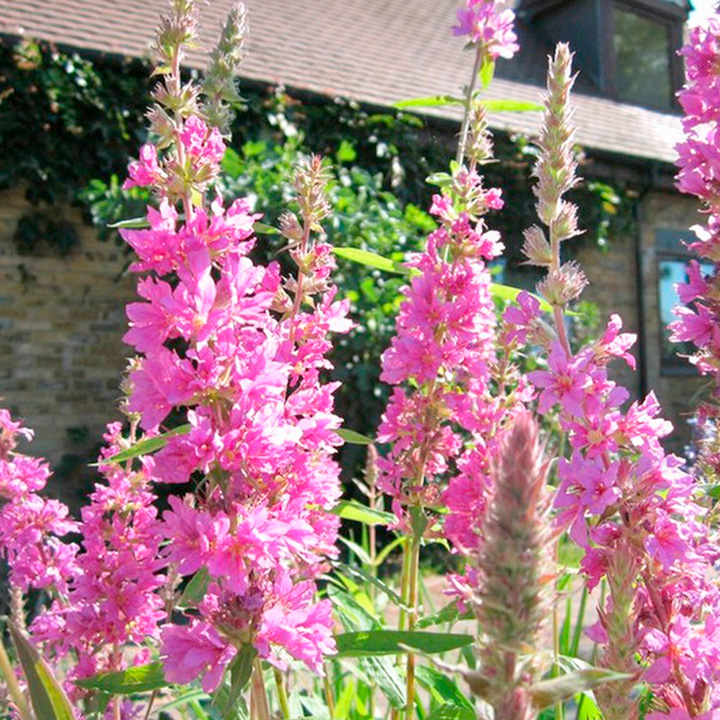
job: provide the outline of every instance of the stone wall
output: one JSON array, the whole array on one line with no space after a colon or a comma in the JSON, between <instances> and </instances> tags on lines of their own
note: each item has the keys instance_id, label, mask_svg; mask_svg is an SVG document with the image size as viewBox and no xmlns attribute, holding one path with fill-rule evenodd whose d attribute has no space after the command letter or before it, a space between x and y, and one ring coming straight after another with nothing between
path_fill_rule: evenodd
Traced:
<instances>
[{"instance_id":1,"label":"stone wall","mask_svg":"<svg viewBox=\"0 0 720 720\"><path fill-rule=\"evenodd\" d=\"M66 454L85 455L98 445L105 423L121 418L115 407L119 395L118 384L130 349L120 340L125 328L124 305L134 294L133 278L121 275L127 257L115 244L99 242L93 229L84 223L78 210L71 208L32 208L19 190L0 193L0 406L7 407L35 431L35 441L25 451L44 456L56 466ZM80 240L66 256L42 242L29 254L19 254L13 238L20 216L38 211L71 222Z\"/></svg>"},{"instance_id":2,"label":"stone wall","mask_svg":"<svg viewBox=\"0 0 720 720\"><path fill-rule=\"evenodd\" d=\"M583 297L599 304L602 319L610 312L618 312L623 318L626 330L638 333L641 324L646 352L646 373L647 391L654 391L662 404L664 415L674 423L675 431L668 444L674 451L681 451L685 443L690 439L691 429L687 421L697 403L696 395L703 382L688 363L677 367L669 367L661 362L661 325L660 321L657 234L657 230L668 230L682 233L699 221L696 201L672 192L651 191L640 201L638 218L641 248L641 270L638 274L635 248L636 238L630 236L610 238L610 250L603 252L592 246L583 246L577 255L591 283ZM640 392L640 375L631 371L623 362L615 361L613 368L615 378L632 391L636 398ZM641 276L644 307L644 324L639 322L639 307L636 281Z\"/></svg>"}]
</instances>

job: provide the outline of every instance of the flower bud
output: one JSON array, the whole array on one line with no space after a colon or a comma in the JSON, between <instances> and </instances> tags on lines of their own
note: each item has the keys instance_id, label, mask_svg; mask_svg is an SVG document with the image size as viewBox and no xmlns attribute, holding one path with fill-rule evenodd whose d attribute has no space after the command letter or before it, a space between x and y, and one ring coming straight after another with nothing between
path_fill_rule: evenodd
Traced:
<instances>
[{"instance_id":1,"label":"flower bud","mask_svg":"<svg viewBox=\"0 0 720 720\"><path fill-rule=\"evenodd\" d=\"M301 242L304 233L303 228L295 214L289 211L285 211L279 218L279 228L282 235L289 240L291 245L293 245Z\"/></svg>"},{"instance_id":2,"label":"flower bud","mask_svg":"<svg viewBox=\"0 0 720 720\"><path fill-rule=\"evenodd\" d=\"M210 61L203 85L203 93L206 97L205 112L210 125L218 127L223 134L227 134L234 115L231 105L240 103L241 99L235 85L235 79L245 54L245 40L248 32L247 13L244 4L238 3L229 13L216 47L210 55Z\"/></svg>"},{"instance_id":3,"label":"flower bud","mask_svg":"<svg viewBox=\"0 0 720 720\"><path fill-rule=\"evenodd\" d=\"M539 266L545 266L549 267L552 263L552 251L543 231L539 226L534 225L523 232L524 240L522 251L527 258L527 263Z\"/></svg>"},{"instance_id":4,"label":"flower bud","mask_svg":"<svg viewBox=\"0 0 720 720\"><path fill-rule=\"evenodd\" d=\"M547 275L537 286L537 290L551 305L562 306L575 299L580 295L588 283L586 276L578 264L573 261L569 261L556 270L550 270Z\"/></svg>"}]
</instances>

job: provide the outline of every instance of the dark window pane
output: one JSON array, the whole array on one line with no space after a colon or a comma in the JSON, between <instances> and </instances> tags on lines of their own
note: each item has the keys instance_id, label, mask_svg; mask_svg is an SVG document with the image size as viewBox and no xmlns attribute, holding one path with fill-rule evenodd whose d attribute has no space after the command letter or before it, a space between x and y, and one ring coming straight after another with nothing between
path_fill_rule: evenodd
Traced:
<instances>
[{"instance_id":1,"label":"dark window pane","mask_svg":"<svg viewBox=\"0 0 720 720\"><path fill-rule=\"evenodd\" d=\"M618 99L636 104L666 109L670 107L671 101L670 52L668 30L666 25L633 13L614 8L614 47L616 63L616 73L615 82L618 95Z\"/></svg>"}]
</instances>

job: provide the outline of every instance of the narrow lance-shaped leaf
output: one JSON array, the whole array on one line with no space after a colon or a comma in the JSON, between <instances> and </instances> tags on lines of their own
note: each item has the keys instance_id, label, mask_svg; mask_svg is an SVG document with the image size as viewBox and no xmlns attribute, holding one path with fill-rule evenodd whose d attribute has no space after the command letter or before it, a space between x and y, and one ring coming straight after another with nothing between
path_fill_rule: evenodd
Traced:
<instances>
[{"instance_id":1,"label":"narrow lance-shaped leaf","mask_svg":"<svg viewBox=\"0 0 720 720\"><path fill-rule=\"evenodd\" d=\"M447 95L436 95L432 96L414 98L396 102L392 105L399 109L418 107L438 107L450 105L463 105L464 99Z\"/></svg>"},{"instance_id":2,"label":"narrow lance-shaped leaf","mask_svg":"<svg viewBox=\"0 0 720 720\"><path fill-rule=\"evenodd\" d=\"M390 259L369 251L351 247L334 247L333 251L337 256L366 266L393 273L405 275L410 274L410 269L403 266L399 263Z\"/></svg>"},{"instance_id":3,"label":"narrow lance-shaped leaf","mask_svg":"<svg viewBox=\"0 0 720 720\"><path fill-rule=\"evenodd\" d=\"M151 691L170 685L163 674L162 662L155 662L145 665L132 667L122 671L100 673L88 678L75 681L78 686L88 689L95 689L113 695L123 695Z\"/></svg>"},{"instance_id":4,"label":"narrow lance-shaped leaf","mask_svg":"<svg viewBox=\"0 0 720 720\"><path fill-rule=\"evenodd\" d=\"M188 582L183 591L178 603L180 607L185 607L189 605L194 605L201 601L205 595L210 581L210 575L206 568L202 567L196 572Z\"/></svg>"},{"instance_id":5,"label":"narrow lance-shaped leaf","mask_svg":"<svg viewBox=\"0 0 720 720\"><path fill-rule=\"evenodd\" d=\"M21 629L11 622L9 624L10 634L17 653L17 656L24 673L32 706L37 720L76 720L76 716L64 690L54 677L49 667L37 650Z\"/></svg>"},{"instance_id":6,"label":"narrow lance-shaped leaf","mask_svg":"<svg viewBox=\"0 0 720 720\"><path fill-rule=\"evenodd\" d=\"M559 677L541 681L530 687L529 691L534 706L539 710L550 707L571 697L577 693L589 690L605 683L629 679L633 677L625 673L619 673L602 668L594 667L566 674Z\"/></svg>"},{"instance_id":7,"label":"narrow lance-shaped leaf","mask_svg":"<svg viewBox=\"0 0 720 720\"><path fill-rule=\"evenodd\" d=\"M355 431L345 428L341 428L335 431L346 443L350 444L365 445L370 445L374 443L373 439Z\"/></svg>"},{"instance_id":8,"label":"narrow lance-shaped leaf","mask_svg":"<svg viewBox=\"0 0 720 720\"><path fill-rule=\"evenodd\" d=\"M121 463L134 458L152 453L163 448L171 437L189 433L192 428L191 424L184 424L162 434L140 440L132 446L106 459L105 462Z\"/></svg>"},{"instance_id":9,"label":"narrow lance-shaped leaf","mask_svg":"<svg viewBox=\"0 0 720 720\"><path fill-rule=\"evenodd\" d=\"M489 112L536 112L544 110L544 106L535 102L506 99L483 99L478 102Z\"/></svg>"},{"instance_id":10,"label":"narrow lance-shaped leaf","mask_svg":"<svg viewBox=\"0 0 720 720\"><path fill-rule=\"evenodd\" d=\"M108 228L121 229L134 229L149 228L150 224L146 217L142 217L134 218L116 222L107 225Z\"/></svg>"},{"instance_id":11,"label":"narrow lance-shaped leaf","mask_svg":"<svg viewBox=\"0 0 720 720\"><path fill-rule=\"evenodd\" d=\"M397 520L393 514L371 508L353 500L348 501L346 500L340 502L330 511L343 519L357 521L369 525L389 524L393 523Z\"/></svg>"},{"instance_id":12,"label":"narrow lance-shaped leaf","mask_svg":"<svg viewBox=\"0 0 720 720\"><path fill-rule=\"evenodd\" d=\"M474 638L470 635L461 634L408 631L376 630L339 634L335 639L339 657L386 655L408 652L408 648L416 649L425 654L441 653L460 648L473 643Z\"/></svg>"}]
</instances>

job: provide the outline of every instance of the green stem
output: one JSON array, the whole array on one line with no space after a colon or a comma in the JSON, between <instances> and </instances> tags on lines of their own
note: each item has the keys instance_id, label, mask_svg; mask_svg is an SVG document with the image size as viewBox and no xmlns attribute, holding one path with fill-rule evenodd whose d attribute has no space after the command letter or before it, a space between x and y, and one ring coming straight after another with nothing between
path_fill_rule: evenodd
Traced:
<instances>
[{"instance_id":1,"label":"green stem","mask_svg":"<svg viewBox=\"0 0 720 720\"><path fill-rule=\"evenodd\" d=\"M409 614L408 627L410 631L414 630L417 617L418 583L420 540L420 536L414 532L411 543L410 548L408 591L408 605L410 609ZM407 657L406 712L406 720L413 720L414 714L415 679L415 655L410 652Z\"/></svg>"},{"instance_id":2,"label":"green stem","mask_svg":"<svg viewBox=\"0 0 720 720\"><path fill-rule=\"evenodd\" d=\"M580 604L577 615L571 643L570 652L572 656L576 656L578 652L581 637L583 629L584 617L586 608L586 604L588 596L587 586L584 584L580 600Z\"/></svg>"},{"instance_id":3,"label":"green stem","mask_svg":"<svg viewBox=\"0 0 720 720\"><path fill-rule=\"evenodd\" d=\"M328 673L326 667L326 671L323 677L323 685L326 703L327 705L330 718L334 718L335 712L335 706L334 702L332 689L330 685Z\"/></svg>"},{"instance_id":4,"label":"green stem","mask_svg":"<svg viewBox=\"0 0 720 720\"><path fill-rule=\"evenodd\" d=\"M559 673L558 659L560 654L559 641L559 628L557 603L554 603L553 608L553 614L552 618L553 622L553 655L554 661L551 676L556 677ZM563 720L564 717L563 702L561 701L555 705L555 720Z\"/></svg>"},{"instance_id":5,"label":"green stem","mask_svg":"<svg viewBox=\"0 0 720 720\"><path fill-rule=\"evenodd\" d=\"M22 720L33 720L30 710L25 697L22 692L11 664L3 643L0 640L0 673L5 679L9 694L19 713Z\"/></svg>"},{"instance_id":6,"label":"green stem","mask_svg":"<svg viewBox=\"0 0 720 720\"><path fill-rule=\"evenodd\" d=\"M477 50L471 80L466 94L464 114L460 134L460 138L457 151L456 160L460 165L463 161L467 142L472 106L472 100L481 64L485 54L481 43Z\"/></svg>"},{"instance_id":7,"label":"green stem","mask_svg":"<svg viewBox=\"0 0 720 720\"><path fill-rule=\"evenodd\" d=\"M290 711L287 693L285 688L284 681L282 674L277 668L274 668L274 675L279 702L284 720L290 720Z\"/></svg>"}]
</instances>

